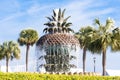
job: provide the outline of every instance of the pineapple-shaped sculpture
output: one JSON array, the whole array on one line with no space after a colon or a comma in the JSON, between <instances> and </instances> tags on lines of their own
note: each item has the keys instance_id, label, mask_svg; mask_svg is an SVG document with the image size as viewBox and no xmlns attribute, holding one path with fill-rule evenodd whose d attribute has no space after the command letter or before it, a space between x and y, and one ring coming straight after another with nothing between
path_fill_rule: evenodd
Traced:
<instances>
[{"instance_id":1,"label":"pineapple-shaped sculpture","mask_svg":"<svg viewBox=\"0 0 120 80\"><path fill-rule=\"evenodd\" d=\"M48 26L42 31L46 33L45 35L44 35L38 40L37 45L38 52L37 55L38 59L37 64L37 69L39 69L39 68L44 66L46 71L49 72L64 72L69 71L71 67L75 67L77 66L70 62L71 60L76 59L75 53L72 53L76 51L77 51L77 47L79 47L79 41L72 35L74 34L70 34L74 31L69 27L73 24L69 22L66 21L70 18L70 16L66 18L64 18L65 8L62 12L61 9L56 9L58 10L53 10L53 15L52 17L48 17L46 18L50 20L48 22L44 24L44 25ZM40 63L42 62L43 59L44 61L44 63Z\"/></svg>"}]
</instances>

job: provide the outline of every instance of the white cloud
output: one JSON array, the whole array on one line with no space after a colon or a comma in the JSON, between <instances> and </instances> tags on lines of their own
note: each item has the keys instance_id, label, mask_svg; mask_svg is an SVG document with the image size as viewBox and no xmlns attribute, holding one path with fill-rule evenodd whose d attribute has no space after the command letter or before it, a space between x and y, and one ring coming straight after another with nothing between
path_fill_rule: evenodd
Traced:
<instances>
[{"instance_id":1,"label":"white cloud","mask_svg":"<svg viewBox=\"0 0 120 80\"><path fill-rule=\"evenodd\" d=\"M4 18L5 19L0 20L0 23L6 22L6 21L14 19L21 16L25 15L25 13L21 12L16 12L18 13L11 14L11 15Z\"/></svg>"},{"instance_id":2,"label":"white cloud","mask_svg":"<svg viewBox=\"0 0 120 80\"><path fill-rule=\"evenodd\" d=\"M104 9L102 8L104 5L105 4L107 5L107 3L104 3L101 2L97 3L96 0L85 0L81 1L78 0L70 2L69 3L63 6L63 8L64 8L68 9L66 11L67 15L71 15L70 21L73 23L73 26L77 27L73 29L77 30L81 27L80 26L84 25L83 26L87 25L91 25L93 23L93 19L102 16L100 15L106 16L106 15L111 13L115 11L116 10L110 7L105 7Z\"/></svg>"},{"instance_id":3,"label":"white cloud","mask_svg":"<svg viewBox=\"0 0 120 80\"><path fill-rule=\"evenodd\" d=\"M37 4L32 5L30 8L29 8L23 12L18 11L18 12L11 14L10 15L5 17L1 20L0 19L0 23L2 23L7 21L12 20L25 15L32 15L36 13L36 14L48 9L49 8L54 6L52 5L47 6L49 5L46 6L41 6ZM15 1L16 6L20 6L16 3Z\"/></svg>"},{"instance_id":4,"label":"white cloud","mask_svg":"<svg viewBox=\"0 0 120 80\"><path fill-rule=\"evenodd\" d=\"M51 7L53 7L53 5L49 5L41 6L37 4L32 5L30 8L29 7L26 11L26 13L30 15L36 13L40 13L40 11L44 11Z\"/></svg>"},{"instance_id":5,"label":"white cloud","mask_svg":"<svg viewBox=\"0 0 120 80\"><path fill-rule=\"evenodd\" d=\"M26 11L28 14L32 14L37 12L41 10L40 6L38 5L34 5L32 6Z\"/></svg>"}]
</instances>

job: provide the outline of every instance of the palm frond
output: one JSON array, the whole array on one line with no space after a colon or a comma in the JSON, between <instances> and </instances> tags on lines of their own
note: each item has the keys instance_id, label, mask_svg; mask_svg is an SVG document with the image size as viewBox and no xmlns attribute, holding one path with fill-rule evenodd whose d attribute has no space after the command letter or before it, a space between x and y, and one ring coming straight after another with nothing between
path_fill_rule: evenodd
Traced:
<instances>
[{"instance_id":1,"label":"palm frond","mask_svg":"<svg viewBox=\"0 0 120 80\"><path fill-rule=\"evenodd\" d=\"M56 16L56 13L53 9L53 16L57 17Z\"/></svg>"},{"instance_id":2,"label":"palm frond","mask_svg":"<svg viewBox=\"0 0 120 80\"><path fill-rule=\"evenodd\" d=\"M112 19L108 18L106 21L106 26L105 24L106 28L106 32L107 31L113 30L112 29L114 26L114 21Z\"/></svg>"},{"instance_id":3,"label":"palm frond","mask_svg":"<svg viewBox=\"0 0 120 80\"><path fill-rule=\"evenodd\" d=\"M42 31L46 33L48 32L48 28L46 28Z\"/></svg>"},{"instance_id":4,"label":"palm frond","mask_svg":"<svg viewBox=\"0 0 120 80\"><path fill-rule=\"evenodd\" d=\"M66 9L64 9L62 13L62 18L64 18L64 14Z\"/></svg>"},{"instance_id":5,"label":"palm frond","mask_svg":"<svg viewBox=\"0 0 120 80\"><path fill-rule=\"evenodd\" d=\"M74 32L74 30L70 28L67 28L67 31L70 32Z\"/></svg>"},{"instance_id":6,"label":"palm frond","mask_svg":"<svg viewBox=\"0 0 120 80\"><path fill-rule=\"evenodd\" d=\"M59 9L58 16L58 21L62 20L61 19L61 9Z\"/></svg>"},{"instance_id":7,"label":"palm frond","mask_svg":"<svg viewBox=\"0 0 120 80\"><path fill-rule=\"evenodd\" d=\"M72 16L67 16L69 17L65 18L63 22L67 22L67 20Z\"/></svg>"},{"instance_id":8,"label":"palm frond","mask_svg":"<svg viewBox=\"0 0 120 80\"><path fill-rule=\"evenodd\" d=\"M51 21L53 21L53 19L49 17L45 17Z\"/></svg>"},{"instance_id":9,"label":"palm frond","mask_svg":"<svg viewBox=\"0 0 120 80\"><path fill-rule=\"evenodd\" d=\"M66 22L65 27L68 27L72 25L72 23L67 23Z\"/></svg>"},{"instance_id":10,"label":"palm frond","mask_svg":"<svg viewBox=\"0 0 120 80\"><path fill-rule=\"evenodd\" d=\"M53 26L52 25L49 21L48 23L43 24L47 26L49 27Z\"/></svg>"},{"instance_id":11,"label":"palm frond","mask_svg":"<svg viewBox=\"0 0 120 80\"><path fill-rule=\"evenodd\" d=\"M97 24L100 26L101 25L99 19L95 19L94 21L96 25Z\"/></svg>"},{"instance_id":12,"label":"palm frond","mask_svg":"<svg viewBox=\"0 0 120 80\"><path fill-rule=\"evenodd\" d=\"M55 16L52 16L53 21L57 21Z\"/></svg>"},{"instance_id":13,"label":"palm frond","mask_svg":"<svg viewBox=\"0 0 120 80\"><path fill-rule=\"evenodd\" d=\"M66 24L66 22L63 22L61 25L61 27L64 27Z\"/></svg>"}]
</instances>

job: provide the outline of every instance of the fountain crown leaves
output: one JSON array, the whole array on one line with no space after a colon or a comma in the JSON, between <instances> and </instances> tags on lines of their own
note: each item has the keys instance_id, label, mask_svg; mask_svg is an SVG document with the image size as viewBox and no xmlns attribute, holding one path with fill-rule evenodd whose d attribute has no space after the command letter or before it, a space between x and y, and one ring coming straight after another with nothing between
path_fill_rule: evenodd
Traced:
<instances>
[{"instance_id":1,"label":"fountain crown leaves","mask_svg":"<svg viewBox=\"0 0 120 80\"><path fill-rule=\"evenodd\" d=\"M71 16L69 16L65 18L64 15L66 9L63 10L63 12L60 8L58 9L53 10L53 16L49 17L45 17L49 20L48 22L44 24L44 25L48 26L43 30L43 32L48 33L57 33L55 32L60 33L66 33L75 32L69 27L73 24L71 22L67 22L68 20Z\"/></svg>"}]
</instances>

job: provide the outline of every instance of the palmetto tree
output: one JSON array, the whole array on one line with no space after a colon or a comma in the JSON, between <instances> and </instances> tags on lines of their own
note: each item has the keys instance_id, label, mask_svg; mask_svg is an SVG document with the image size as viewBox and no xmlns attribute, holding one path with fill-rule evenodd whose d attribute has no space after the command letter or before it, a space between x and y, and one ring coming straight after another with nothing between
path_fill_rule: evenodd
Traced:
<instances>
[{"instance_id":1,"label":"palmetto tree","mask_svg":"<svg viewBox=\"0 0 120 80\"><path fill-rule=\"evenodd\" d=\"M55 33L57 32L62 33L66 33L64 32L69 33L71 30L73 33L73 30L69 27L73 24L71 22L67 22L67 20L71 17L69 16L65 18L64 19L65 8L62 12L61 9L57 10L53 10L53 16L51 17L45 17L50 20L49 21L43 25L49 26L43 30L43 32L48 33Z\"/></svg>"},{"instance_id":2,"label":"palmetto tree","mask_svg":"<svg viewBox=\"0 0 120 80\"><path fill-rule=\"evenodd\" d=\"M105 70L106 72L105 68L106 70L105 66L106 68L106 51L109 45L113 44L112 41L113 40L112 37L112 29L114 25L114 21L112 19L108 18L106 21L106 24L104 25L101 24L99 20L100 19L95 19L95 23L98 25L99 29L99 38L95 40L98 40L98 43L102 44L101 45L101 47L102 51L101 49L102 53L102 63L103 71L103 75L105 75Z\"/></svg>"},{"instance_id":3,"label":"palmetto tree","mask_svg":"<svg viewBox=\"0 0 120 80\"><path fill-rule=\"evenodd\" d=\"M3 58L1 51L2 51L2 45L0 43L0 60L4 59Z\"/></svg>"},{"instance_id":4,"label":"palmetto tree","mask_svg":"<svg viewBox=\"0 0 120 80\"><path fill-rule=\"evenodd\" d=\"M8 72L8 66L10 58L12 61L14 58L19 59L20 57L20 50L17 43L12 42L14 41L8 41L10 42L5 42L1 45L0 46L0 51L1 55L0 53L1 59L4 59L5 57L6 61L6 72Z\"/></svg>"},{"instance_id":5,"label":"palmetto tree","mask_svg":"<svg viewBox=\"0 0 120 80\"><path fill-rule=\"evenodd\" d=\"M26 47L26 71L28 71L28 55L29 51L28 53L30 46L32 46L37 42L38 38L38 34L36 30L30 29L25 29L27 30L22 30L20 33L18 40L18 41L21 46L25 45Z\"/></svg>"},{"instance_id":6,"label":"palmetto tree","mask_svg":"<svg viewBox=\"0 0 120 80\"><path fill-rule=\"evenodd\" d=\"M80 32L78 32L74 35L79 39L80 45L80 46L83 50L83 72L85 72L85 66L86 56L86 52L90 44L93 40L93 37L96 37L96 30L89 26L82 28L78 31Z\"/></svg>"}]
</instances>

